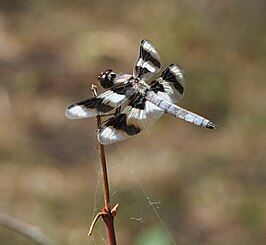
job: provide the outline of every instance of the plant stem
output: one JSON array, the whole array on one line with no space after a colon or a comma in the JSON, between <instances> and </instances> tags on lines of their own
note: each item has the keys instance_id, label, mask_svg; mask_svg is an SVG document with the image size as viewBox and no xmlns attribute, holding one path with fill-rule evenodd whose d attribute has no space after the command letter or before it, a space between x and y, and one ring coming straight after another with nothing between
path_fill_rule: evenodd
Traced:
<instances>
[{"instance_id":1,"label":"plant stem","mask_svg":"<svg viewBox=\"0 0 266 245\"><path fill-rule=\"evenodd\" d=\"M99 159L101 166L102 181L103 185L104 196L104 200L105 206L101 212L97 214L91 226L89 231L89 235L91 235L94 226L100 215L106 225L106 226L109 245L116 245L116 241L114 225L114 215L115 217L117 211L118 205L116 205L111 211L110 204L110 196L109 191L108 176L107 171L105 154L104 147L100 142L99 145ZM101 117L102 116L98 115L96 117L97 129L99 129L101 125ZM94 85L92 85L92 92L95 97L97 96L97 87Z\"/></svg>"},{"instance_id":2,"label":"plant stem","mask_svg":"<svg viewBox=\"0 0 266 245\"><path fill-rule=\"evenodd\" d=\"M99 144L99 158L101 165L103 189L104 193L104 197L105 207L107 210L107 211L111 211L110 208L110 197L109 190L108 177L107 172L106 161L104 147L100 142ZM101 121L100 116L97 116L97 126L99 126Z\"/></svg>"},{"instance_id":3,"label":"plant stem","mask_svg":"<svg viewBox=\"0 0 266 245\"><path fill-rule=\"evenodd\" d=\"M28 224L15 218L2 213L0 213L0 225L4 227L14 231L32 240L33 243L40 245L55 245L56 243L43 233L36 227Z\"/></svg>"}]
</instances>

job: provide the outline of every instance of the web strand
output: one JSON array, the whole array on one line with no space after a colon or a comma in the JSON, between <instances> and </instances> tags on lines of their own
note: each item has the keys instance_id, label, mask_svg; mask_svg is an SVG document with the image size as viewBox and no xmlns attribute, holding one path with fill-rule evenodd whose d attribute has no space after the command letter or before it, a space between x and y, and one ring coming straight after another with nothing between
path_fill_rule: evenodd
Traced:
<instances>
[{"instance_id":1,"label":"web strand","mask_svg":"<svg viewBox=\"0 0 266 245\"><path fill-rule=\"evenodd\" d=\"M159 202L152 202L150 198L147 194L145 190L135 172L133 169L131 169L127 159L122 149L118 143L116 144L122 156L123 157L127 167L129 170L129 171L137 183L142 192L146 198L147 202L148 200L148 205L151 206L153 211L157 217L164 229L174 245L178 245L177 244L169 230L158 212L155 207L155 205L162 204ZM144 239L146 240L145 237L144 229L143 224L143 217L144 211L142 210L140 221L142 226L142 231Z\"/></svg>"},{"instance_id":2,"label":"web strand","mask_svg":"<svg viewBox=\"0 0 266 245\"><path fill-rule=\"evenodd\" d=\"M147 200L149 204L149 206L151 206L158 219L164 228L170 238L173 243L174 244L176 245L177 244L174 239L167 227L163 220L162 219L158 212L154 206L154 204L158 204L158 202L152 202L144 189L138 178L133 170L130 170L131 174L133 175L135 179L138 184L139 188L141 189Z\"/></svg>"}]
</instances>

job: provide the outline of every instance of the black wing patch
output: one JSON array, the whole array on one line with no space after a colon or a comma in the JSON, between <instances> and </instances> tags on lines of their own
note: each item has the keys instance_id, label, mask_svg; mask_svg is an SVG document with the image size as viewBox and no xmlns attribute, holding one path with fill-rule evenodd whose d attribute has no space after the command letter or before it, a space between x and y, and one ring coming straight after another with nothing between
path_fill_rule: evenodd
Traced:
<instances>
[{"instance_id":1,"label":"black wing patch","mask_svg":"<svg viewBox=\"0 0 266 245\"><path fill-rule=\"evenodd\" d=\"M115 131L116 130L122 131L124 132L130 136L137 134L141 131L139 128L134 125L127 125L127 115L123 113L121 114L119 114L116 116L107 121L107 122L105 125L105 127L113 127Z\"/></svg>"},{"instance_id":2,"label":"black wing patch","mask_svg":"<svg viewBox=\"0 0 266 245\"><path fill-rule=\"evenodd\" d=\"M161 117L164 111L152 103L146 100L144 96L140 94L137 94L132 96L128 105L122 110L121 114L116 115L108 120L102 127L99 131L98 138L99 142L105 145L110 144L127 139L129 137L139 133L145 129L150 126L160 117Z\"/></svg>"},{"instance_id":3,"label":"black wing patch","mask_svg":"<svg viewBox=\"0 0 266 245\"><path fill-rule=\"evenodd\" d=\"M138 59L134 68L133 75L135 77L145 81L149 79L159 71L161 67L160 61L160 57L154 46L150 41L146 40L142 40L140 46L139 55Z\"/></svg>"},{"instance_id":4,"label":"black wing patch","mask_svg":"<svg viewBox=\"0 0 266 245\"><path fill-rule=\"evenodd\" d=\"M151 83L151 90L155 92L159 96L164 99L172 103L176 103L178 101L183 98L185 86L184 75L184 71L182 67L175 64L170 64L162 73L160 77L155 80Z\"/></svg>"},{"instance_id":5,"label":"black wing patch","mask_svg":"<svg viewBox=\"0 0 266 245\"><path fill-rule=\"evenodd\" d=\"M124 103L131 97L135 90L130 82L129 84L117 86L114 87L100 95L94 98L86 99L71 105L67 108L65 114L68 118L73 119L89 118L98 115L105 114L111 111L120 106Z\"/></svg>"}]
</instances>

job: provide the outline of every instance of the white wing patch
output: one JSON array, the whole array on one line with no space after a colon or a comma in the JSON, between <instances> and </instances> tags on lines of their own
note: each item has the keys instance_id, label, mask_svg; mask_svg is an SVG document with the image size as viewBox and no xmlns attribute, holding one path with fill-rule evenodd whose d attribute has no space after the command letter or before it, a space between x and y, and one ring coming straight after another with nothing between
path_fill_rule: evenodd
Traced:
<instances>
[{"instance_id":1,"label":"white wing patch","mask_svg":"<svg viewBox=\"0 0 266 245\"><path fill-rule=\"evenodd\" d=\"M152 103L146 100L144 109L135 108L129 105L125 107L121 113L115 117L110 119L99 131L98 138L99 142L105 145L110 144L127 139L128 137L132 136L141 132L145 129L150 126L159 118L163 115L164 111Z\"/></svg>"},{"instance_id":2,"label":"white wing patch","mask_svg":"<svg viewBox=\"0 0 266 245\"><path fill-rule=\"evenodd\" d=\"M185 83L184 76L184 72L183 68L175 64L171 64L162 72L161 76L151 83L151 89L159 96L163 99L169 101L167 102L175 103L180 100L181 100L184 95Z\"/></svg>"},{"instance_id":3,"label":"white wing patch","mask_svg":"<svg viewBox=\"0 0 266 245\"><path fill-rule=\"evenodd\" d=\"M126 133L126 132L119 130L114 130L116 129L109 127L105 127L107 128L103 128L99 133L97 137L99 142L104 145L112 144L117 142L122 141L128 138L129 137Z\"/></svg>"},{"instance_id":4,"label":"white wing patch","mask_svg":"<svg viewBox=\"0 0 266 245\"><path fill-rule=\"evenodd\" d=\"M141 58L139 58L139 60L137 62L136 66L140 67L145 68L151 73L155 73L157 71L156 67L155 67L152 65L147 61L145 61Z\"/></svg>"},{"instance_id":5,"label":"white wing patch","mask_svg":"<svg viewBox=\"0 0 266 245\"><path fill-rule=\"evenodd\" d=\"M65 116L70 119L77 119L88 118L93 117L97 115L96 110L91 110L82 105L75 105L75 106L67 108L65 112Z\"/></svg>"},{"instance_id":6,"label":"white wing patch","mask_svg":"<svg viewBox=\"0 0 266 245\"><path fill-rule=\"evenodd\" d=\"M96 97L84 100L71 105L66 109L65 115L70 119L78 119L94 117L94 116L108 113L116 108L120 106L129 99L129 97L133 94L133 90L132 86L127 86L129 87L122 87L121 91L118 91L118 88L113 88L114 90L115 91L109 90L100 95Z\"/></svg>"},{"instance_id":7,"label":"white wing patch","mask_svg":"<svg viewBox=\"0 0 266 245\"><path fill-rule=\"evenodd\" d=\"M142 40L140 45L139 54L136 64L133 71L133 76L140 79L144 81L148 80L160 70L161 66L160 61L160 57L154 46L150 41L146 40Z\"/></svg>"},{"instance_id":8,"label":"white wing patch","mask_svg":"<svg viewBox=\"0 0 266 245\"><path fill-rule=\"evenodd\" d=\"M110 90L109 90L104 93L98 96L98 98L102 98L103 99L103 103L110 105L114 107L117 107L121 105L127 97L126 95L122 94L118 94Z\"/></svg>"},{"instance_id":9,"label":"white wing patch","mask_svg":"<svg viewBox=\"0 0 266 245\"><path fill-rule=\"evenodd\" d=\"M127 123L130 125L134 125L138 127L142 131L153 124L153 123L163 115L163 110L159 108L159 107L148 101L146 101L144 110L138 109L139 108L134 108L130 106L126 106L123 111L122 113L126 113L128 117L127 118Z\"/></svg>"}]
</instances>

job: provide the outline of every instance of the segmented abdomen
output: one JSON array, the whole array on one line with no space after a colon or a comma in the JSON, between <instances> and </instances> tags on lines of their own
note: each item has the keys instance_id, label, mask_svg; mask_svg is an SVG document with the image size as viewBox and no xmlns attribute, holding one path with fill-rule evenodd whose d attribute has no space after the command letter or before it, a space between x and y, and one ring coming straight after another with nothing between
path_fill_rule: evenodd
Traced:
<instances>
[{"instance_id":1,"label":"segmented abdomen","mask_svg":"<svg viewBox=\"0 0 266 245\"><path fill-rule=\"evenodd\" d=\"M207 119L192 112L182 108L174 104L172 104L164 100L158 96L152 91L148 91L146 95L146 99L165 111L167 113L184 120L194 124L200 126L213 129L217 128L217 126Z\"/></svg>"}]
</instances>

